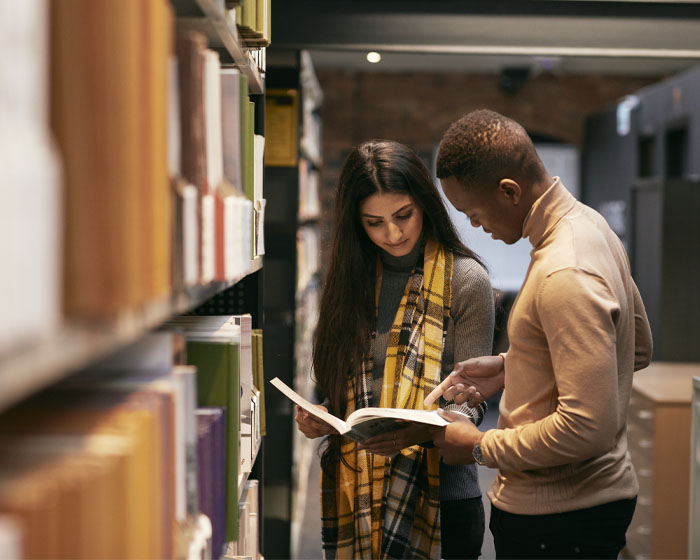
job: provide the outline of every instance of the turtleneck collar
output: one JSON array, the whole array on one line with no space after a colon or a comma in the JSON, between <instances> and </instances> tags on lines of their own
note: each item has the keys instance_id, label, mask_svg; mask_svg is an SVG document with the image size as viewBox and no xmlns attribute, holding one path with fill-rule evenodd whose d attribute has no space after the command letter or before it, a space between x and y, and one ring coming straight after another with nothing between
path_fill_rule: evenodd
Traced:
<instances>
[{"instance_id":1,"label":"turtleneck collar","mask_svg":"<svg viewBox=\"0 0 700 560\"><path fill-rule=\"evenodd\" d=\"M404 256L394 256L382 249L379 249L380 258L385 268L399 270L412 269L416 262L421 252L422 242L424 237L424 233L421 234L412 250Z\"/></svg>"},{"instance_id":2,"label":"turtleneck collar","mask_svg":"<svg viewBox=\"0 0 700 560\"><path fill-rule=\"evenodd\" d=\"M538 247L562 217L570 211L577 201L563 185L559 177L554 177L554 183L534 202L523 223L523 237L528 238L534 248Z\"/></svg>"}]
</instances>

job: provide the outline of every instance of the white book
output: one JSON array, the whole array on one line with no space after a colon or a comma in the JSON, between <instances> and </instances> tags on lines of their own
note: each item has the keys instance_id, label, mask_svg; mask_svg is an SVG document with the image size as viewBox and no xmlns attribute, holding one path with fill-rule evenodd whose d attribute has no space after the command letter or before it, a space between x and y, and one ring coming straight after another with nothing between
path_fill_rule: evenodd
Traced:
<instances>
[{"instance_id":1,"label":"white book","mask_svg":"<svg viewBox=\"0 0 700 560\"><path fill-rule=\"evenodd\" d=\"M206 284L210 282L214 279L216 271L216 255L215 216L215 202L214 195L208 194L201 197L201 214L202 218L201 229L202 232L201 237L202 241L201 248L201 281Z\"/></svg>"},{"instance_id":2,"label":"white book","mask_svg":"<svg viewBox=\"0 0 700 560\"><path fill-rule=\"evenodd\" d=\"M240 226L237 209L237 197L231 196L226 196L222 199L223 207L224 231L224 275L226 280L230 281L237 277L240 271L238 264L238 253L237 231Z\"/></svg>"},{"instance_id":3,"label":"white book","mask_svg":"<svg viewBox=\"0 0 700 560\"><path fill-rule=\"evenodd\" d=\"M243 193L241 162L240 85L240 72L234 68L226 68L221 70L221 90L222 138L224 175L237 191Z\"/></svg>"},{"instance_id":4,"label":"white book","mask_svg":"<svg viewBox=\"0 0 700 560\"><path fill-rule=\"evenodd\" d=\"M253 462L254 462L259 450L262 439L261 428L261 395L260 391L253 387L253 394L251 404L251 408L253 423L252 433L253 435Z\"/></svg>"},{"instance_id":5,"label":"white book","mask_svg":"<svg viewBox=\"0 0 700 560\"><path fill-rule=\"evenodd\" d=\"M173 374L181 385L182 399L184 415L184 464L185 468L184 479L184 497L186 514L192 518L196 517L199 511L198 486L197 439L197 422L196 418L197 402L196 367L179 365L174 367Z\"/></svg>"},{"instance_id":6,"label":"white book","mask_svg":"<svg viewBox=\"0 0 700 560\"><path fill-rule=\"evenodd\" d=\"M206 49L205 54L205 70L204 92L205 98L204 109L205 117L207 192L211 193L216 189L223 179L222 123L221 90L220 73L221 69L218 52Z\"/></svg>"},{"instance_id":7,"label":"white book","mask_svg":"<svg viewBox=\"0 0 700 560\"><path fill-rule=\"evenodd\" d=\"M180 218L182 221L183 281L186 286L195 286L199 281L199 261L200 247L199 242L198 195L198 191L196 187L192 185L185 185L181 190L181 201L182 205Z\"/></svg>"},{"instance_id":8,"label":"white book","mask_svg":"<svg viewBox=\"0 0 700 560\"><path fill-rule=\"evenodd\" d=\"M48 121L49 109L49 3L44 0L28 0L21 2L0 2L0 124L0 165L3 175L0 191L0 266L3 272L0 279L0 353L12 350L23 344L53 332L59 326L61 309L62 217L62 192L59 160L51 142Z\"/></svg>"},{"instance_id":9,"label":"white book","mask_svg":"<svg viewBox=\"0 0 700 560\"><path fill-rule=\"evenodd\" d=\"M251 401L253 393L252 346L252 319L250 315L232 316L235 324L239 326L240 332L239 367L240 393L240 430L241 452L239 459L240 463L239 475L250 473L252 469L252 462L254 450L252 427L252 408Z\"/></svg>"},{"instance_id":10,"label":"white book","mask_svg":"<svg viewBox=\"0 0 700 560\"><path fill-rule=\"evenodd\" d=\"M241 209L241 237L240 256L241 262L245 264L245 269L248 269L253 258L253 234L254 210L252 201L244 198L240 199Z\"/></svg>"},{"instance_id":11,"label":"white book","mask_svg":"<svg viewBox=\"0 0 700 560\"><path fill-rule=\"evenodd\" d=\"M438 414L437 410L423 410L369 407L357 410L350 414L345 421L329 413L323 411L298 394L278 378L273 378L271 383L297 405L333 427L342 435L359 442L379 434L393 431L402 427L408 422L437 426L445 426L450 423Z\"/></svg>"},{"instance_id":12,"label":"white book","mask_svg":"<svg viewBox=\"0 0 700 560\"><path fill-rule=\"evenodd\" d=\"M256 256L265 254L265 242L264 231L265 215L266 199L257 199L255 203L256 235Z\"/></svg>"},{"instance_id":13,"label":"white book","mask_svg":"<svg viewBox=\"0 0 700 560\"><path fill-rule=\"evenodd\" d=\"M240 326L235 321L233 315L207 316L182 315L173 317L164 323L162 327L166 330L182 333L187 340L200 341L224 340L233 343L240 344Z\"/></svg>"},{"instance_id":14,"label":"white book","mask_svg":"<svg viewBox=\"0 0 700 560\"><path fill-rule=\"evenodd\" d=\"M254 201L264 198L263 187L264 161L265 137L261 135L254 135Z\"/></svg>"}]
</instances>

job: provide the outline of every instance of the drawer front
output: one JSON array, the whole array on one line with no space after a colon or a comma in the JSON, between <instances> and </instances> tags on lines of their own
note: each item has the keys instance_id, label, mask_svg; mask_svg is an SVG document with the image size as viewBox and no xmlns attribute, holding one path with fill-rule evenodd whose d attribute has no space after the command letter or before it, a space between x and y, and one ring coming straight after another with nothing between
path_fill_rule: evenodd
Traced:
<instances>
[{"instance_id":1,"label":"drawer front","mask_svg":"<svg viewBox=\"0 0 700 560\"><path fill-rule=\"evenodd\" d=\"M644 434L648 437L652 437L654 428L655 408L654 403L646 397L633 390L631 394L628 412L628 426L634 426L640 434Z\"/></svg>"},{"instance_id":2,"label":"drawer front","mask_svg":"<svg viewBox=\"0 0 700 560\"><path fill-rule=\"evenodd\" d=\"M639 470L653 470L654 462L654 441L649 435L634 428L628 429L628 449L635 468L639 474Z\"/></svg>"},{"instance_id":3,"label":"drawer front","mask_svg":"<svg viewBox=\"0 0 700 560\"><path fill-rule=\"evenodd\" d=\"M622 557L628 558L632 558L640 560L645 560L651 558L651 534L645 535L641 534L632 527L631 525L626 536L627 543Z\"/></svg>"}]
</instances>

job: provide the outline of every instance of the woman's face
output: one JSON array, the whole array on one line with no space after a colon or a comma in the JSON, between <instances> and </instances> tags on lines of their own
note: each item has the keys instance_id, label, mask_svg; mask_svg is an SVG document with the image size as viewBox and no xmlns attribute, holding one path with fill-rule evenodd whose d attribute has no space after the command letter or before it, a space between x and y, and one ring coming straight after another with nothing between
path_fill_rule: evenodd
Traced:
<instances>
[{"instance_id":1,"label":"woman's face","mask_svg":"<svg viewBox=\"0 0 700 560\"><path fill-rule=\"evenodd\" d=\"M394 256L404 256L411 252L420 237L423 226L423 212L410 195L394 193L375 193L363 201L360 205L360 218L365 231L374 244Z\"/></svg>"}]
</instances>

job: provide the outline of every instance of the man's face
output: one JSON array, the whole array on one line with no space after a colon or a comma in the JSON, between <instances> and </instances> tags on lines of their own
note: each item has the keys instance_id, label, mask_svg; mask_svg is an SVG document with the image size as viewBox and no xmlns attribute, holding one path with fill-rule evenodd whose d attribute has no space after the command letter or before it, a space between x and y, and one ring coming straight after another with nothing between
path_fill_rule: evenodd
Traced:
<instances>
[{"instance_id":1,"label":"man's face","mask_svg":"<svg viewBox=\"0 0 700 560\"><path fill-rule=\"evenodd\" d=\"M469 188L461 185L454 176L440 180L444 193L453 206L459 211L466 215L473 227L480 227L494 239L500 240L507 244L512 244L518 241L522 235L522 223L519 219L512 200L502 188Z\"/></svg>"}]
</instances>

